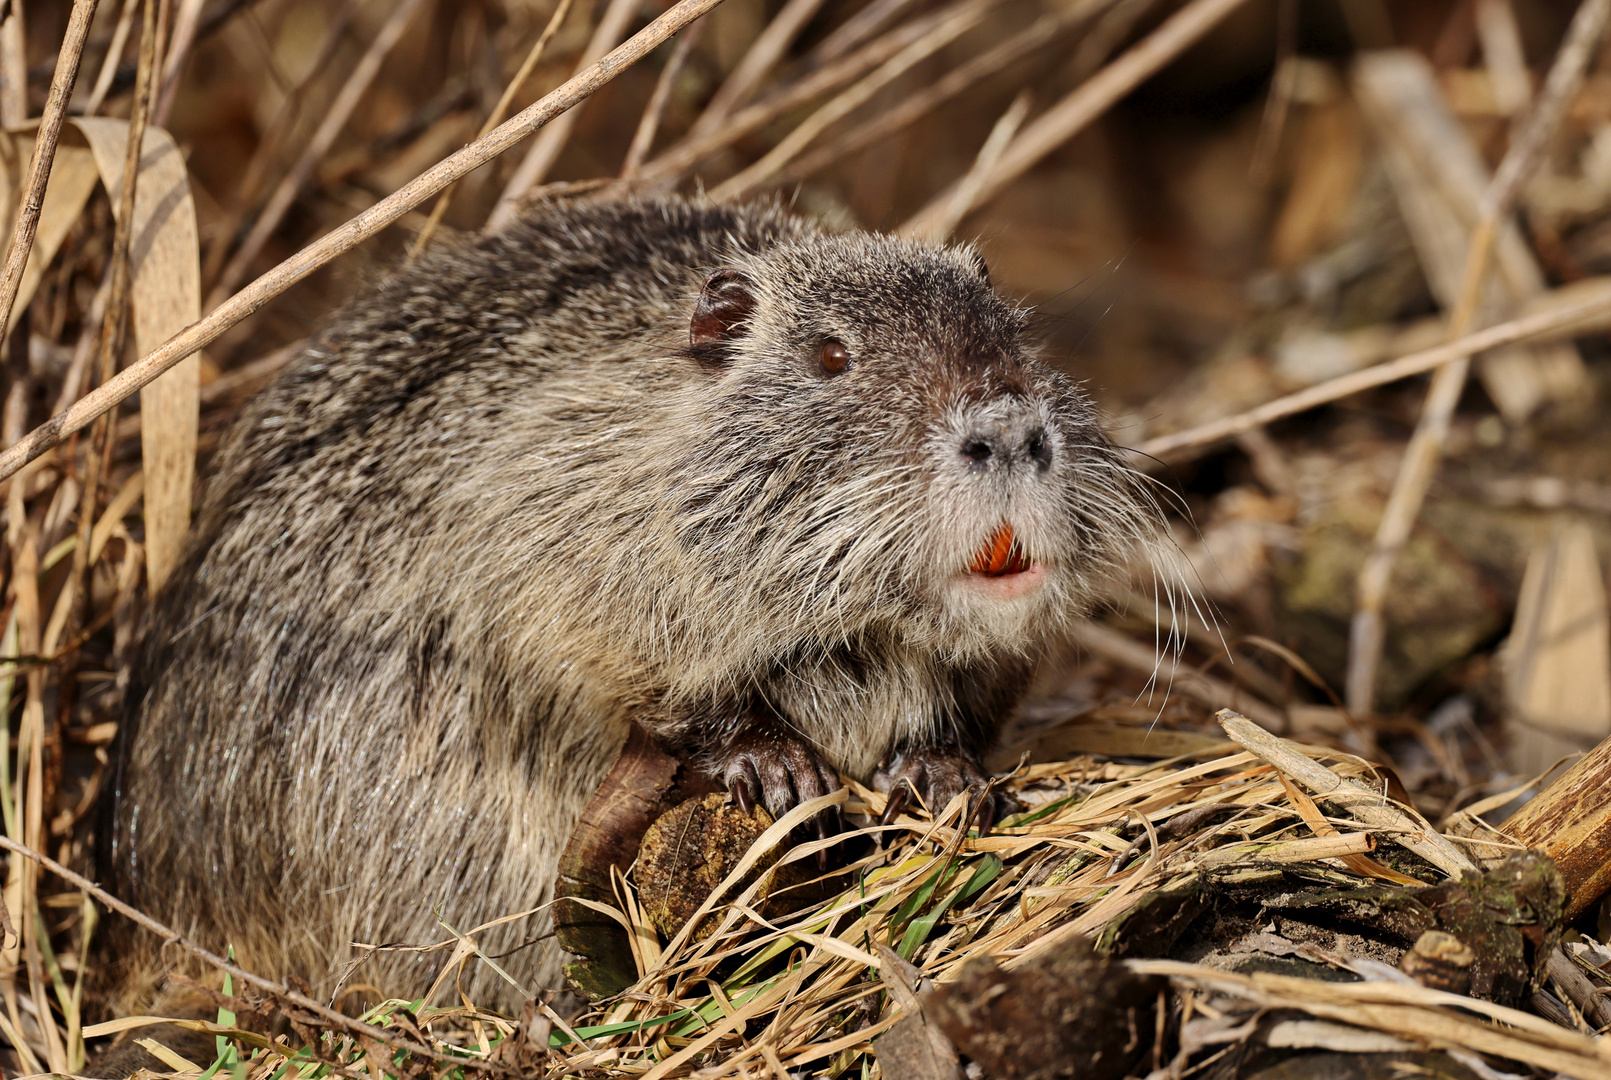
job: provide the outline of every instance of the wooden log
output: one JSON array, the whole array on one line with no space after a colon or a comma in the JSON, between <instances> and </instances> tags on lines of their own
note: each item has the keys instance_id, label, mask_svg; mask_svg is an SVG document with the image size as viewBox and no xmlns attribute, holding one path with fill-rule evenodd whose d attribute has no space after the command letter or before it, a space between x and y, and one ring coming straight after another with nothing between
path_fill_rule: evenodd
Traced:
<instances>
[{"instance_id":1,"label":"wooden log","mask_svg":"<svg viewBox=\"0 0 1611 1080\"><path fill-rule=\"evenodd\" d=\"M1528 804L1511 816L1504 824L1505 831L1522 844L1539 849L1555 861L1565 883L1568 896L1567 919L1575 918L1611 890L1611 738L1606 738Z\"/></svg>"}]
</instances>

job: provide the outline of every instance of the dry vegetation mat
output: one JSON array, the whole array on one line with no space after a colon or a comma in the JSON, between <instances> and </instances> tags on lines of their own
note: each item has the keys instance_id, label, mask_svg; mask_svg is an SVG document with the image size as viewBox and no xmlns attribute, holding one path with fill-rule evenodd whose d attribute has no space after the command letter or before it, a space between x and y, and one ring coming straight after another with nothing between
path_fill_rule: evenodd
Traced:
<instances>
[{"instance_id":1,"label":"dry vegetation mat","mask_svg":"<svg viewBox=\"0 0 1611 1080\"><path fill-rule=\"evenodd\" d=\"M626 939L630 970L599 973L584 959L573 974L583 986L618 977L624 985L568 1019L536 1000L518 1020L474 1009L388 1001L363 1019L463 1063L449 1072L658 1077L810 1074L903 1077L958 1075L958 1050L994 1075L1185 1076L1228 1057L1253 1065L1304 1049L1421 1056L1431 1076L1534 1065L1571 1078L1611 1076L1611 1049L1585 1030L1574 995L1591 1005L1611 984L1594 963L1565 962L1589 988L1567 987L1554 969L1566 892L1552 865L1488 829L1446 836L1382 794L1382 781L1366 762L1273 738L1233 714L1222 715L1231 742L1150 764L1081 759L1020 767L1005 784L1025 808L982 837L969 826L967 800L839 837L793 844L799 825L832 804L856 820L877 820L886 797L856 784L803 805L716 858L723 875L698 885L675 869L710 870L714 832L749 818L721 796L697 796L666 816L669 844L611 872L614 903L586 902ZM423 1060L378 1038L336 1030L292 1005L251 993L219 1013L220 1067L255 1077L440 1073L445 1060ZM232 1028L235 1008L288 1019L294 1038ZM439 987L464 963L497 963L474 948L474 930L456 936ZM849 850L857 857L824 873L818 855ZM151 1021L125 1018L95 1031L126 1030ZM686 892L667 904L665 880ZM169 1057L181 1074L203 1066Z\"/></svg>"}]
</instances>

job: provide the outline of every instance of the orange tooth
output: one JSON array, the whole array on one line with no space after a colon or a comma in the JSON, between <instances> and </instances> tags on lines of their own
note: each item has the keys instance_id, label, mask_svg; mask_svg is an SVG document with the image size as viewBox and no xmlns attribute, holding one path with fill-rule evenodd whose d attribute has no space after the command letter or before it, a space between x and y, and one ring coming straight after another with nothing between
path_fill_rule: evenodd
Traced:
<instances>
[{"instance_id":1,"label":"orange tooth","mask_svg":"<svg viewBox=\"0 0 1611 1080\"><path fill-rule=\"evenodd\" d=\"M1019 572L1027 567L1023 565L1026 561L1016 548L1014 532L1010 524L1004 522L987 544L982 547L976 555L970 568L973 572L996 576L1012 572Z\"/></svg>"}]
</instances>

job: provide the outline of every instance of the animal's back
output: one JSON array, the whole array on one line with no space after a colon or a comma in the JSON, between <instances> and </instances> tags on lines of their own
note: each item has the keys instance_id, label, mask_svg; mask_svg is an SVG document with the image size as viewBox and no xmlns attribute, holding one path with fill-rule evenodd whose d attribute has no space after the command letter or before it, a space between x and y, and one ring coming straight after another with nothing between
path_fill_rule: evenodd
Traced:
<instances>
[{"instance_id":1,"label":"animal's back","mask_svg":"<svg viewBox=\"0 0 1611 1080\"><path fill-rule=\"evenodd\" d=\"M757 250L805 228L771 208L721 209L677 203L550 207L503 235L424 260L345 313L246 410L219 461L182 564L154 605L129 689L114 808L101 855L119 891L163 921L268 972L301 974L329 993L347 941L425 945L489 919L547 902L559 850L623 736L625 711L653 690L641 665L609 648L571 571L587 559L614 558L630 574L633 486L618 453L624 431L639 430L649 446L664 403L688 392L695 366L674 360L687 343L687 313L706 269L729 253ZM354 981L418 994L443 954L383 952L356 970ZM550 940L506 960L530 987L554 981L559 957ZM546 933L546 915L488 931L480 943L500 955ZM485 1004L515 1003L515 992L480 965L467 970L463 988ZM515 622L546 624L547 634L512 634Z\"/></svg>"}]
</instances>

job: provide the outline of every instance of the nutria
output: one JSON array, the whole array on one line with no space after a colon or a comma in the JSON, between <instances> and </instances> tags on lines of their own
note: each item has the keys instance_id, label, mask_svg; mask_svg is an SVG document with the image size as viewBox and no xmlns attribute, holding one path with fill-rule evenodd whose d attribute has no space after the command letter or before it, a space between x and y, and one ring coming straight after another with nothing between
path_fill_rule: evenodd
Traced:
<instances>
[{"instance_id":1,"label":"nutria","mask_svg":"<svg viewBox=\"0 0 1611 1080\"><path fill-rule=\"evenodd\" d=\"M733 208L669 200L541 206L505 232L428 257L345 310L244 412L220 453L185 556L153 606L133 668L103 867L120 894L160 919L266 974L301 976L328 995L355 942L424 944L548 901L560 849L635 718L737 795L779 813L852 777L909 783L931 808L984 777L979 762L1049 644L1157 534L1158 512L1073 381L1037 360L1029 312L997 296L977 251L864 234L830 235L772 205ZM480 944L529 987L555 984L560 959L543 915L486 932ZM410 998L422 992L445 954L389 951L372 956L352 978ZM484 965L472 965L459 984L478 1003L518 1011L518 993Z\"/></svg>"}]
</instances>

